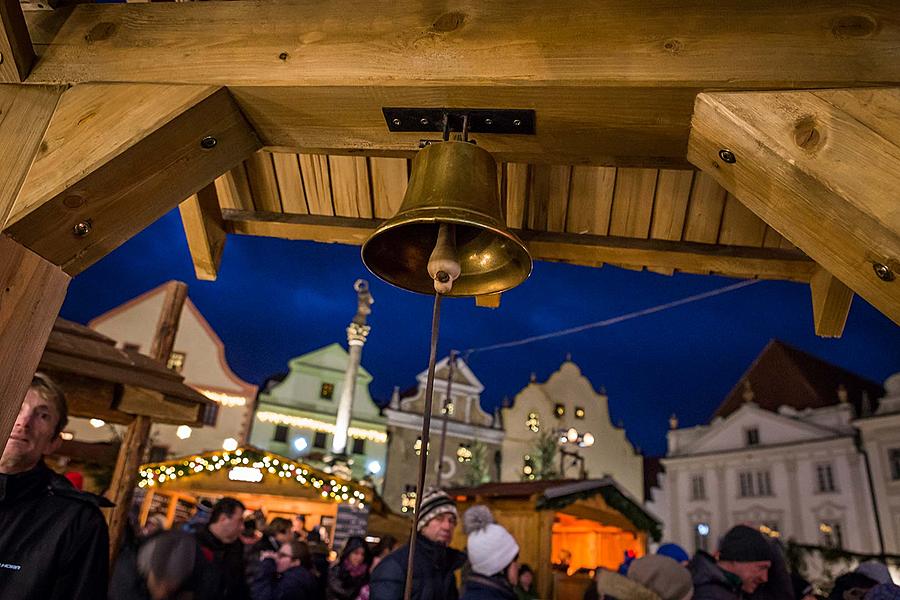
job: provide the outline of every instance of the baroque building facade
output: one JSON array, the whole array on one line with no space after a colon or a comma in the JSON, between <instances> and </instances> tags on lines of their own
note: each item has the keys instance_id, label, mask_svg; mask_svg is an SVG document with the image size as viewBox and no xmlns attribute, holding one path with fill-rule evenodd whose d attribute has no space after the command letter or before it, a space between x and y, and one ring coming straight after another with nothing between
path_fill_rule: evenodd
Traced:
<instances>
[{"instance_id":1,"label":"baroque building facade","mask_svg":"<svg viewBox=\"0 0 900 600\"><path fill-rule=\"evenodd\" d=\"M718 539L735 524L749 524L772 536L802 544L836 548L870 555L880 552L879 533L866 454L860 447L856 417L883 393L879 385L775 340L769 343L719 407L709 424L679 429L674 415L668 435L668 453L662 461L665 471L648 507L664 520L664 538L691 550L716 550ZM888 440L900 447L900 438L893 432L885 435Z\"/></svg>"},{"instance_id":2,"label":"baroque building facade","mask_svg":"<svg viewBox=\"0 0 900 600\"><path fill-rule=\"evenodd\" d=\"M535 468L533 454L543 435L551 434L560 441L573 428L578 434L573 444L561 444L563 450L576 453L577 457L555 455L560 464L555 468L558 478L577 478L583 475L590 478L610 476L638 502L643 499L643 462L640 454L627 439L624 429L614 426L610 419L606 391L597 392L575 363L568 359L544 382L532 381L516 395L511 406L504 406L501 411L505 435L502 444L503 462L501 476L502 481L518 481L530 478ZM590 445L582 441L589 435Z\"/></svg>"},{"instance_id":3,"label":"baroque building facade","mask_svg":"<svg viewBox=\"0 0 900 600\"><path fill-rule=\"evenodd\" d=\"M474 485L488 481L496 481L499 477L503 432L498 420L481 408L480 399L484 387L465 362L460 359L455 360L451 377L450 358L446 357L436 364L434 385L429 464L430 468L426 475L426 489L436 484L438 463L442 470L441 487L454 487ZM396 389L389 405L384 411L387 418L389 438L387 469L383 497L390 507L397 512L410 513L414 504L416 480L421 449L421 430L424 412L427 371L417 375L417 385L402 394ZM443 455L437 460L440 449L444 415L446 415L446 435ZM448 384L451 380L449 401L447 394Z\"/></svg>"},{"instance_id":4,"label":"baroque building facade","mask_svg":"<svg viewBox=\"0 0 900 600\"><path fill-rule=\"evenodd\" d=\"M282 377L270 378L259 395L250 436L250 445L290 458L301 459L315 466L324 467L326 458L330 454L335 433L338 407L342 392L350 356L340 344L335 343L289 360L289 372ZM378 490L381 486L385 470L387 454L387 435L386 420L372 398L368 387L373 377L360 365L356 374L346 451L351 463L349 467L354 480L370 479Z\"/></svg>"}]
</instances>

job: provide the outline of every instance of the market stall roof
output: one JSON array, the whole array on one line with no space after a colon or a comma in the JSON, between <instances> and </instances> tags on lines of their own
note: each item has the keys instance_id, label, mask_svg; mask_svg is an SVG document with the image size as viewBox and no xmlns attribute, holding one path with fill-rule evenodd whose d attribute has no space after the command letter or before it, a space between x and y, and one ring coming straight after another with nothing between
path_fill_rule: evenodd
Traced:
<instances>
[{"instance_id":1,"label":"market stall roof","mask_svg":"<svg viewBox=\"0 0 900 600\"><path fill-rule=\"evenodd\" d=\"M372 488L331 475L304 463L248 445L230 451L222 450L190 455L163 462L141 465L138 484L141 488L189 490L200 492L218 492L224 495L234 492L317 498L321 501L344 502L363 508L367 506L380 511L382 502ZM223 473L227 468L227 478Z\"/></svg>"},{"instance_id":2,"label":"market stall roof","mask_svg":"<svg viewBox=\"0 0 900 600\"><path fill-rule=\"evenodd\" d=\"M115 341L89 328L58 317L53 328L39 365L40 370L46 372L63 387L67 397L70 415L88 418L97 418L114 423L128 423L137 415L147 415L157 422L202 426L203 410L214 402L183 383L183 377L163 364L137 352L117 347Z\"/></svg>"},{"instance_id":3,"label":"market stall roof","mask_svg":"<svg viewBox=\"0 0 900 600\"><path fill-rule=\"evenodd\" d=\"M656 540L661 536L661 520L648 511L609 476L597 479L579 480L544 480L524 482L489 483L474 487L451 488L446 491L451 495L467 500L471 499L477 501L482 498L498 499L503 498L527 498L534 501L534 508L538 510L562 510L578 501L600 495L609 507L617 511L627 518L636 528L648 532Z\"/></svg>"}]
</instances>

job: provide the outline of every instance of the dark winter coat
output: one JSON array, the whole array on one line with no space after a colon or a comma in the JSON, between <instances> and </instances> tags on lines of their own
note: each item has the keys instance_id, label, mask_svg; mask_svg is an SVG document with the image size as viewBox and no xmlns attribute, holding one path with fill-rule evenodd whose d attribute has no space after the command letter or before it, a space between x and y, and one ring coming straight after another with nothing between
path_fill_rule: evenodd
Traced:
<instances>
[{"instance_id":1,"label":"dark winter coat","mask_svg":"<svg viewBox=\"0 0 900 600\"><path fill-rule=\"evenodd\" d=\"M758 586L756 590L748 596L749 600L794 600L794 591L791 578L782 549L776 538L770 538L769 542L771 553L771 565L768 571L768 581Z\"/></svg>"},{"instance_id":2,"label":"dark winter coat","mask_svg":"<svg viewBox=\"0 0 900 600\"><path fill-rule=\"evenodd\" d=\"M267 558L260 563L251 586L251 592L252 600L305 600L311 598L316 598L318 594L317 581L307 569L301 566L288 569L281 574L276 573L275 559Z\"/></svg>"},{"instance_id":3,"label":"dark winter coat","mask_svg":"<svg viewBox=\"0 0 900 600\"><path fill-rule=\"evenodd\" d=\"M721 569L716 563L715 558L704 552L698 551L687 567L692 575L694 590L693 600L740 600L742 596L740 579L736 576Z\"/></svg>"},{"instance_id":4,"label":"dark winter coat","mask_svg":"<svg viewBox=\"0 0 900 600\"><path fill-rule=\"evenodd\" d=\"M487 577L476 573L472 573L465 584L461 600L518 600L513 587L509 583L504 576Z\"/></svg>"},{"instance_id":5,"label":"dark winter coat","mask_svg":"<svg viewBox=\"0 0 900 600\"><path fill-rule=\"evenodd\" d=\"M458 595L454 573L467 561L465 553L433 542L420 535L416 538L416 547L413 577L412 600L458 600ZM409 553L409 546L405 545L383 559L372 573L370 585L370 600L397 600L403 597Z\"/></svg>"},{"instance_id":6,"label":"dark winter coat","mask_svg":"<svg viewBox=\"0 0 900 600\"><path fill-rule=\"evenodd\" d=\"M243 544L238 540L228 544L223 543L210 532L207 526L203 526L194 534L198 543L200 552L195 569L197 579L204 581L216 580L218 589L213 597L219 600L248 600L250 596L249 590L245 577L245 570ZM207 597L204 593L203 600Z\"/></svg>"},{"instance_id":7,"label":"dark winter coat","mask_svg":"<svg viewBox=\"0 0 900 600\"><path fill-rule=\"evenodd\" d=\"M107 589L109 545L107 525L98 507L99 499L94 495L78 491L63 477L56 474L42 462L28 472L12 475L0 474L0 596L5 600L93 600L105 598Z\"/></svg>"},{"instance_id":8,"label":"dark winter coat","mask_svg":"<svg viewBox=\"0 0 900 600\"><path fill-rule=\"evenodd\" d=\"M361 575L356 577L352 576L348 570L340 563L332 566L329 572L326 596L327 600L356 600L363 586L369 582L369 575L368 571Z\"/></svg>"}]
</instances>

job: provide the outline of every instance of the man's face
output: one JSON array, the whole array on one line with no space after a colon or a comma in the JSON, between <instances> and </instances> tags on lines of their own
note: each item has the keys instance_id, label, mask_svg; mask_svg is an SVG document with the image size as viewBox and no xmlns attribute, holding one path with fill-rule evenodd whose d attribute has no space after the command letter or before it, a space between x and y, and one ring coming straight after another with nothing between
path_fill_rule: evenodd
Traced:
<instances>
[{"instance_id":1,"label":"man's face","mask_svg":"<svg viewBox=\"0 0 900 600\"><path fill-rule=\"evenodd\" d=\"M55 451L61 441L55 430L61 416L53 403L46 400L34 389L29 389L21 407L6 446L0 459L0 472L13 473L24 472L34 467L42 457Z\"/></svg>"},{"instance_id":2,"label":"man's face","mask_svg":"<svg viewBox=\"0 0 900 600\"><path fill-rule=\"evenodd\" d=\"M723 569L732 573L740 577L742 581L742 590L747 593L752 593L756 590L758 586L768 581L768 571L772 561L741 562L727 561L720 561L719 566Z\"/></svg>"},{"instance_id":3,"label":"man's face","mask_svg":"<svg viewBox=\"0 0 900 600\"><path fill-rule=\"evenodd\" d=\"M421 534L426 538L433 542L443 545L448 545L452 539L455 528L457 524L457 517L452 513L443 513L431 519L421 530Z\"/></svg>"},{"instance_id":4,"label":"man's face","mask_svg":"<svg viewBox=\"0 0 900 600\"><path fill-rule=\"evenodd\" d=\"M237 540L243 528L243 515L241 509L235 509L231 515L221 514L216 523L210 526L210 530L218 539L224 543L231 543Z\"/></svg>"}]
</instances>

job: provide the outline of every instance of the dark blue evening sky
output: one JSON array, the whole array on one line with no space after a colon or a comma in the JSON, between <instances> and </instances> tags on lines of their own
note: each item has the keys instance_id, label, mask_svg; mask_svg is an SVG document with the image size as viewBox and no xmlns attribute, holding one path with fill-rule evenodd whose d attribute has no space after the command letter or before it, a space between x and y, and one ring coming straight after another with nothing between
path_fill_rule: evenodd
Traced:
<instances>
[{"instance_id":1,"label":"dark blue evening sky","mask_svg":"<svg viewBox=\"0 0 900 600\"><path fill-rule=\"evenodd\" d=\"M353 281L361 276L369 280L375 302L370 320L372 331L363 353L363 364L373 375L372 396L385 401L396 384L406 389L426 367L432 299L393 288L366 272L356 247L238 236L229 236L217 282L196 281L177 209L73 280L61 315L82 323L170 279L188 282L190 297L225 342L229 364L243 378L258 385L270 374L285 371L288 359L333 342L345 343L345 328L357 309ZM528 383L531 372L544 381L569 354L596 388L606 387L613 421L623 423L632 442L648 454L664 454L668 416L675 412L684 426L704 422L771 337L779 339L878 382L900 369L900 329L859 297L855 298L843 337L834 341L814 336L808 285L765 281L732 292L626 322L514 348L472 354L469 364L486 387L481 401L487 411ZM439 353L494 344L611 318L735 283L731 279L687 275L665 276L606 267L600 269L537 262L530 278L518 288L503 295L500 309L476 308L472 299L444 299Z\"/></svg>"}]
</instances>

